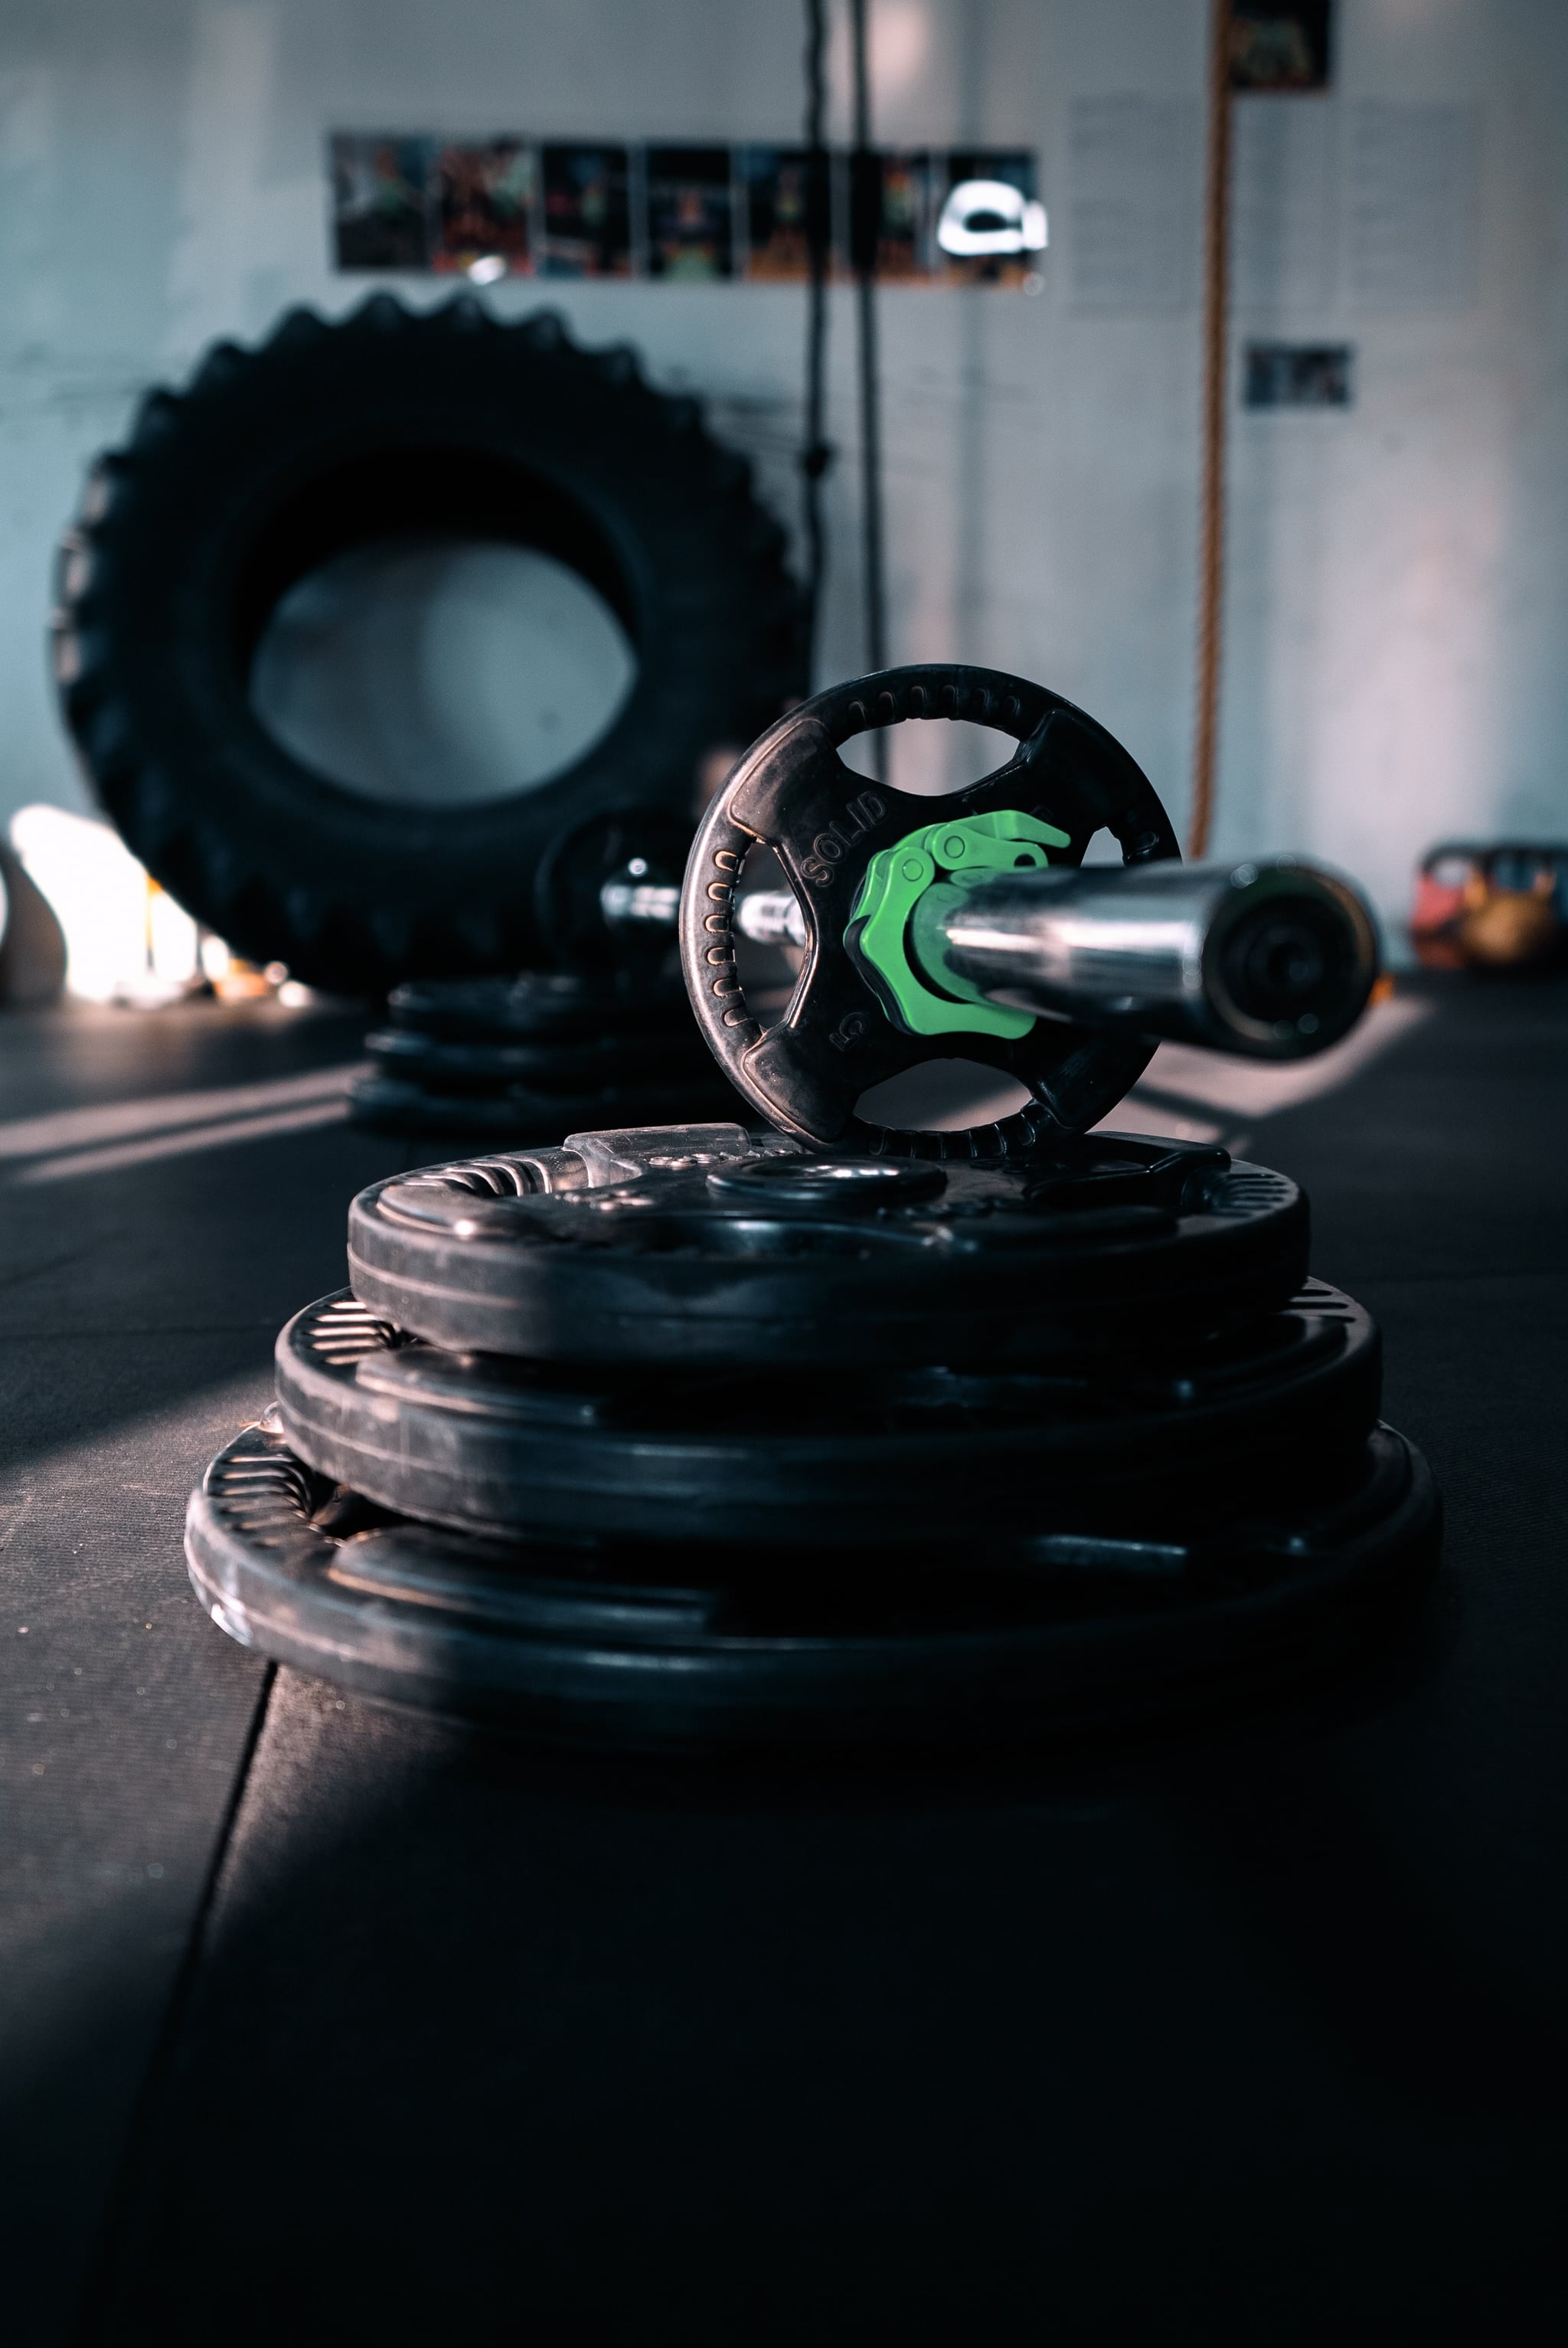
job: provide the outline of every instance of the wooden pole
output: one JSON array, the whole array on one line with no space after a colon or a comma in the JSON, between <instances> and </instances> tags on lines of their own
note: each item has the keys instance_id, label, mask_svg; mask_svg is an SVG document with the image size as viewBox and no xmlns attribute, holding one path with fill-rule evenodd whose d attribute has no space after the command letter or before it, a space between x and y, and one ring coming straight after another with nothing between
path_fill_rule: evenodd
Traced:
<instances>
[{"instance_id":1,"label":"wooden pole","mask_svg":"<svg viewBox=\"0 0 1568 2348\"><path fill-rule=\"evenodd\" d=\"M1231 0L1213 0L1210 39L1204 244L1204 387L1196 696L1192 800L1187 854L1198 859L1207 852L1213 820L1222 668L1225 563L1232 117L1230 67Z\"/></svg>"}]
</instances>

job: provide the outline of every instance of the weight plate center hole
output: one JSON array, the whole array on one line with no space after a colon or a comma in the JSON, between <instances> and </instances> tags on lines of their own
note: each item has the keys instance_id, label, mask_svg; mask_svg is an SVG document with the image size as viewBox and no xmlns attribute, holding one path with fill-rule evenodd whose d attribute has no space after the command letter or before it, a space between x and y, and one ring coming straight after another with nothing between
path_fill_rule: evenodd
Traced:
<instances>
[{"instance_id":1,"label":"weight plate center hole","mask_svg":"<svg viewBox=\"0 0 1568 2348\"><path fill-rule=\"evenodd\" d=\"M871 1211L894 1204L902 1206L936 1197L946 1186L946 1177L938 1167L877 1159L831 1159L791 1158L755 1160L713 1170L707 1177L707 1187L719 1200L764 1210L784 1206L828 1213Z\"/></svg>"}]
</instances>

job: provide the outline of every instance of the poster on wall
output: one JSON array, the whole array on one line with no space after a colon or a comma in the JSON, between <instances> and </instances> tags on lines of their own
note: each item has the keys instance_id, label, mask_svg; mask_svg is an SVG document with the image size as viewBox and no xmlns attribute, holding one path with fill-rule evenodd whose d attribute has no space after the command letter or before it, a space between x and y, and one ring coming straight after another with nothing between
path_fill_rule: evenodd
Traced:
<instances>
[{"instance_id":1,"label":"poster on wall","mask_svg":"<svg viewBox=\"0 0 1568 2348\"><path fill-rule=\"evenodd\" d=\"M437 273L460 273L479 283L494 282L505 274L528 274L534 269L529 222L534 202L535 160L532 150L518 139L501 137L484 143L454 143L441 149L436 164L436 229L432 265Z\"/></svg>"},{"instance_id":2,"label":"poster on wall","mask_svg":"<svg viewBox=\"0 0 1568 2348\"><path fill-rule=\"evenodd\" d=\"M1191 100L1130 96L1075 98L1070 107L1068 155L1069 241L1074 309L1105 317L1184 310L1194 300L1202 180L1198 110Z\"/></svg>"},{"instance_id":3,"label":"poster on wall","mask_svg":"<svg viewBox=\"0 0 1568 2348\"><path fill-rule=\"evenodd\" d=\"M1230 80L1233 90L1255 92L1306 92L1326 90L1330 80L1331 0L1231 0Z\"/></svg>"},{"instance_id":4,"label":"poster on wall","mask_svg":"<svg viewBox=\"0 0 1568 2348\"><path fill-rule=\"evenodd\" d=\"M1460 311L1476 300L1480 222L1480 162L1483 118L1477 104L1405 103L1376 99L1358 101L1351 111L1349 189L1348 208L1349 291L1355 307L1386 313Z\"/></svg>"},{"instance_id":5,"label":"poster on wall","mask_svg":"<svg viewBox=\"0 0 1568 2348\"><path fill-rule=\"evenodd\" d=\"M734 195L729 148L718 147L650 147L646 153L647 267L650 276L689 282L725 280L734 273Z\"/></svg>"},{"instance_id":6,"label":"poster on wall","mask_svg":"<svg viewBox=\"0 0 1568 2348\"><path fill-rule=\"evenodd\" d=\"M430 263L430 199L437 142L431 138L337 133L331 138L329 154L334 260L339 270L425 270Z\"/></svg>"},{"instance_id":7,"label":"poster on wall","mask_svg":"<svg viewBox=\"0 0 1568 2348\"><path fill-rule=\"evenodd\" d=\"M933 223L931 209L933 159L926 150L886 151L881 159L881 201L876 254L876 273L892 283L928 280L933 276Z\"/></svg>"},{"instance_id":8,"label":"poster on wall","mask_svg":"<svg viewBox=\"0 0 1568 2348\"><path fill-rule=\"evenodd\" d=\"M1245 346L1243 404L1249 409L1289 407L1348 407L1351 405L1352 349L1346 345L1294 345L1254 342Z\"/></svg>"},{"instance_id":9,"label":"poster on wall","mask_svg":"<svg viewBox=\"0 0 1568 2348\"><path fill-rule=\"evenodd\" d=\"M542 149L541 175L543 220L539 255L540 273L563 278L626 277L631 275L630 156L627 147L617 145L547 143Z\"/></svg>"},{"instance_id":10,"label":"poster on wall","mask_svg":"<svg viewBox=\"0 0 1568 2348\"><path fill-rule=\"evenodd\" d=\"M779 283L804 282L810 274L807 238L807 151L803 148L755 145L736 149L736 180L743 211L741 273L750 281ZM838 255L832 251L830 235L829 273L838 273Z\"/></svg>"}]
</instances>

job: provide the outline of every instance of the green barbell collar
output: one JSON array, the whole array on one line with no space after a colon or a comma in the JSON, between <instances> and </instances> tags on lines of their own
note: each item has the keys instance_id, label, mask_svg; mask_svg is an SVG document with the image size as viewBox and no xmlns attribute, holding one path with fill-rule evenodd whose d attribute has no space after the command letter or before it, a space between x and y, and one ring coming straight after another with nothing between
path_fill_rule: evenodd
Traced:
<instances>
[{"instance_id":1,"label":"green barbell collar","mask_svg":"<svg viewBox=\"0 0 1568 2348\"><path fill-rule=\"evenodd\" d=\"M994 1004L946 962L940 918L962 901L963 892L1000 872L1046 866L1046 848L1070 846L1070 835L1021 811L1004 810L929 825L876 854L866 869L844 938L849 954L895 1025L914 1035L984 1034L1016 1041L1034 1027L1035 1014Z\"/></svg>"}]
</instances>

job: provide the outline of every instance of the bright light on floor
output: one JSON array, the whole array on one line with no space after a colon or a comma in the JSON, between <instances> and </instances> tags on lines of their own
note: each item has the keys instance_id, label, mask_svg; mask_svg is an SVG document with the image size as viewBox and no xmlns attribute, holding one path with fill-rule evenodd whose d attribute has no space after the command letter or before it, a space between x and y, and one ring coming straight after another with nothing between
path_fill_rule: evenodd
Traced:
<instances>
[{"instance_id":1,"label":"bright light on floor","mask_svg":"<svg viewBox=\"0 0 1568 2348\"><path fill-rule=\"evenodd\" d=\"M199 973L197 925L149 876L109 826L47 804L26 807L11 819L11 842L22 864L52 907L65 933L67 955L67 987L70 994L93 1001L158 1002L183 992Z\"/></svg>"},{"instance_id":2,"label":"bright light on floor","mask_svg":"<svg viewBox=\"0 0 1568 2348\"><path fill-rule=\"evenodd\" d=\"M349 1063L244 1086L211 1087L57 1111L0 1122L0 1161L18 1161L9 1181L29 1186L85 1174L118 1171L150 1161L342 1122L351 1085L368 1071L368 1063Z\"/></svg>"},{"instance_id":3,"label":"bright light on floor","mask_svg":"<svg viewBox=\"0 0 1568 2348\"><path fill-rule=\"evenodd\" d=\"M1141 1082L1095 1129L1110 1133L1153 1134L1197 1142L1219 1141L1242 1155L1259 1122L1333 1092L1358 1076L1430 1014L1431 1004L1419 998L1396 997L1374 1003L1348 1036L1318 1055L1295 1063L1264 1063L1173 1043L1162 1044ZM1194 1117L1194 1108L1213 1113Z\"/></svg>"}]
</instances>

